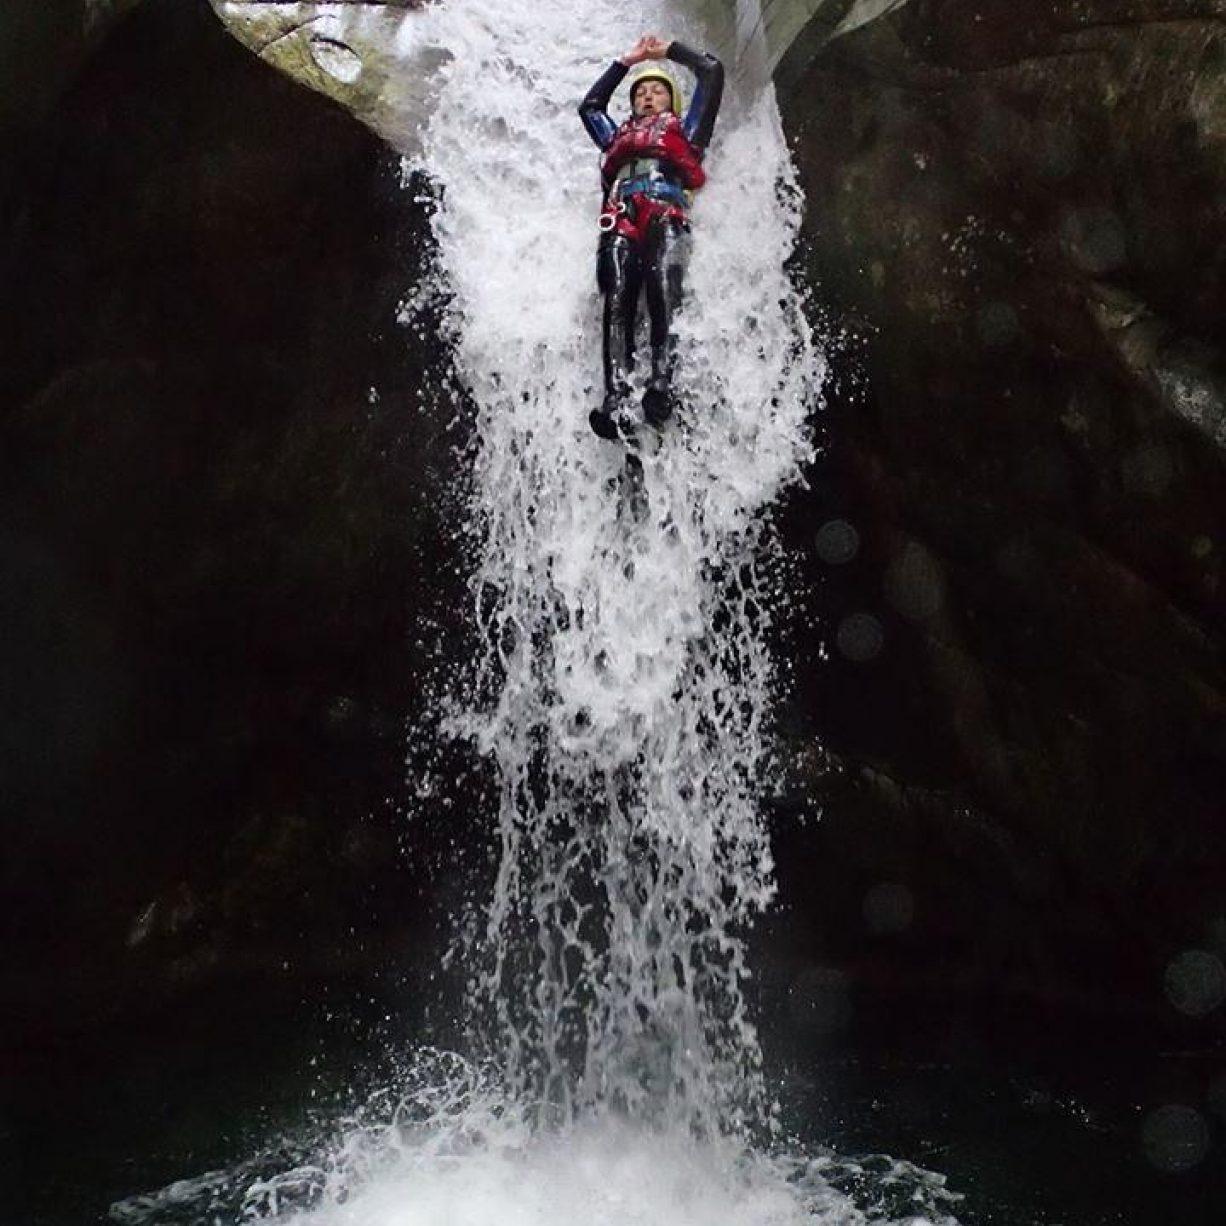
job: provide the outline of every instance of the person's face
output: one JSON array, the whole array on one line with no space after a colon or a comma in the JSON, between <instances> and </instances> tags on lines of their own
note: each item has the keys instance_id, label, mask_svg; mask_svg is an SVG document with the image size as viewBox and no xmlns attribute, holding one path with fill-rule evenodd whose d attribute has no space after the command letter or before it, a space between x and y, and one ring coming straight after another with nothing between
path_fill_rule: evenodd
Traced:
<instances>
[{"instance_id":1,"label":"person's face","mask_svg":"<svg viewBox=\"0 0 1226 1226\"><path fill-rule=\"evenodd\" d=\"M638 85L633 95L632 104L633 113L636 117L661 114L672 109L672 99L671 90L663 82L655 80L647 80Z\"/></svg>"}]
</instances>

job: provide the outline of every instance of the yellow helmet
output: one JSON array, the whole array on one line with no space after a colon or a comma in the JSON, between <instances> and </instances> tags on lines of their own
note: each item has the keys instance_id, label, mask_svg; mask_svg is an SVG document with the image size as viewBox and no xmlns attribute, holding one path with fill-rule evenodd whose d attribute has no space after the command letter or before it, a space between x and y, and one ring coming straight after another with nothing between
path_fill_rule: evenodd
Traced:
<instances>
[{"instance_id":1,"label":"yellow helmet","mask_svg":"<svg viewBox=\"0 0 1226 1226\"><path fill-rule=\"evenodd\" d=\"M650 80L660 81L669 89L672 97L672 110L679 115L683 112L685 101L684 93L678 81L669 70L653 62L639 69L631 78L629 84L629 93L632 109L635 92L642 82Z\"/></svg>"}]
</instances>

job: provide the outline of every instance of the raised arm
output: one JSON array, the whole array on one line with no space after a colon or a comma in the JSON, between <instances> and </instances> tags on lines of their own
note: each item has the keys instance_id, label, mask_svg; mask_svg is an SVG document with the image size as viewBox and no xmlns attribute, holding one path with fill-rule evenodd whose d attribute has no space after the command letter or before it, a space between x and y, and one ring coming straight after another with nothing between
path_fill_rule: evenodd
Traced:
<instances>
[{"instance_id":1,"label":"raised arm","mask_svg":"<svg viewBox=\"0 0 1226 1226\"><path fill-rule=\"evenodd\" d=\"M713 55L696 51L675 40L668 46L667 55L669 59L690 69L697 79L696 89L683 121L683 128L690 141L703 150L709 144L722 99L724 83L724 69L722 63Z\"/></svg>"},{"instance_id":2,"label":"raised arm","mask_svg":"<svg viewBox=\"0 0 1226 1226\"><path fill-rule=\"evenodd\" d=\"M612 95L627 74L629 66L619 59L613 62L591 88L579 106L579 114L585 128L595 143L603 150L611 143L617 131L617 125L607 113L607 107Z\"/></svg>"}]
</instances>

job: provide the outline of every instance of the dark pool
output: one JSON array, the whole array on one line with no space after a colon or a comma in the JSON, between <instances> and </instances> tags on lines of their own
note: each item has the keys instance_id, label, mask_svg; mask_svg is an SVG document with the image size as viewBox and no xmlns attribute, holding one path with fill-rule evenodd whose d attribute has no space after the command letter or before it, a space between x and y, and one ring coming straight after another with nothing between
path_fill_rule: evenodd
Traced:
<instances>
[{"instance_id":1,"label":"dark pool","mask_svg":"<svg viewBox=\"0 0 1226 1226\"><path fill-rule=\"evenodd\" d=\"M971 1027L950 1024L887 1037L845 1033L835 1042L770 1041L787 1126L806 1147L828 1146L845 1155L885 1153L946 1174L951 1187L965 1196L956 1211L966 1226L1158 1226L1216 1226L1226 1220L1226 1053L1213 1043L1141 1054L1110 1043L1073 1049L1049 1035L986 1040ZM0 1100L0 1167L6 1203L0 1221L18 1226L82 1226L104 1222L112 1201L246 1159L286 1132L301 1131L306 1117L325 1118L378 1084L387 1050L430 1027L420 1015L405 1021L393 1001L372 998L338 1008L316 1002L257 1012L234 1002L210 1012L188 1011L172 1027L57 1041L24 1053Z\"/></svg>"}]
</instances>

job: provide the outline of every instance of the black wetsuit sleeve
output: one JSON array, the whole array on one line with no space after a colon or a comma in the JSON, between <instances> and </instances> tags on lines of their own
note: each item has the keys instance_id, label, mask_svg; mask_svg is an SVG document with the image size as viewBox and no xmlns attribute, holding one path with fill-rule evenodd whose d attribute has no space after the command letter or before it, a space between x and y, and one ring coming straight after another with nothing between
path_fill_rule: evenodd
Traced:
<instances>
[{"instance_id":1,"label":"black wetsuit sleeve","mask_svg":"<svg viewBox=\"0 0 1226 1226\"><path fill-rule=\"evenodd\" d=\"M683 128L690 141L700 149L705 149L710 140L721 103L724 84L724 69L722 63L710 53L698 52L675 40L668 48L667 55L669 59L690 69L698 80L693 99L683 120Z\"/></svg>"},{"instance_id":2,"label":"black wetsuit sleeve","mask_svg":"<svg viewBox=\"0 0 1226 1226\"><path fill-rule=\"evenodd\" d=\"M591 88L579 106L579 114L585 128L595 143L603 150L611 143L617 133L617 126L607 113L607 107L613 93L627 75L628 67L619 61L614 61Z\"/></svg>"}]
</instances>

